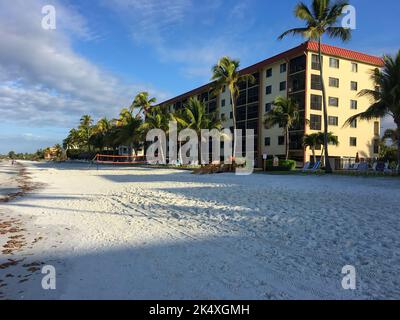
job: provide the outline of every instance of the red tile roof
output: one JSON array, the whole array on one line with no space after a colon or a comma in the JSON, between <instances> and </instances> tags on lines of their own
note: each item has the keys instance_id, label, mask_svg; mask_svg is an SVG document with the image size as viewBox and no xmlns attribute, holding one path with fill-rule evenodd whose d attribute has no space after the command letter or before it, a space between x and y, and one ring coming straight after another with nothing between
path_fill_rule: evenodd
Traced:
<instances>
[{"instance_id":1,"label":"red tile roof","mask_svg":"<svg viewBox=\"0 0 400 320\"><path fill-rule=\"evenodd\" d=\"M321 48L323 54L334 56L366 63L369 64L380 67L382 67L384 62L382 58L370 55L355 51L350 50L329 45L323 44L322 43ZM305 43L307 50L311 51L318 52L318 43L313 41L309 41Z\"/></svg>"},{"instance_id":2,"label":"red tile roof","mask_svg":"<svg viewBox=\"0 0 400 320\"><path fill-rule=\"evenodd\" d=\"M256 72L264 67L285 59L289 59L297 56L307 51L318 52L318 43L314 41L307 41L296 47L262 61L251 66L245 68L240 71L241 74L247 74ZM323 54L342 58L365 63L382 68L384 62L382 58L346 49L324 44L321 47ZM171 104L175 102L197 94L199 94L210 88L213 83L212 82L207 84L161 103L159 104Z\"/></svg>"}]
</instances>

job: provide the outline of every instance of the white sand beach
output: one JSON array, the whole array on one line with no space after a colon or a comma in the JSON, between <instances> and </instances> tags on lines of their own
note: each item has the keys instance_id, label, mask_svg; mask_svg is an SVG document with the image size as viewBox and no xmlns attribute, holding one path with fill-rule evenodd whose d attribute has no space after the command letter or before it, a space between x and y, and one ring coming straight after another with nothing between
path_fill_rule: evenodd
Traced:
<instances>
[{"instance_id":1,"label":"white sand beach","mask_svg":"<svg viewBox=\"0 0 400 320\"><path fill-rule=\"evenodd\" d=\"M20 168L18 166L14 166L8 161L3 161L5 162L0 162L0 201L4 201L7 197L8 195L16 193L19 191L17 178L19 171Z\"/></svg>"},{"instance_id":2,"label":"white sand beach","mask_svg":"<svg viewBox=\"0 0 400 320\"><path fill-rule=\"evenodd\" d=\"M44 183L42 187L7 203L0 203L0 221L6 231L14 225L17 231L0 233L1 256L0 261L0 299L328 299L400 299L400 180L395 178L372 178L333 176L272 175L255 174L245 177L231 174L209 175L193 175L189 172L163 169L97 167L84 164L61 164L24 162L33 182ZM41 286L42 275L40 269L42 265L53 265L57 272L57 290L43 290ZM354 265L357 273L357 289L348 291L342 288L342 268L346 265ZM21 242L20 249L7 253L3 247L13 237ZM1 178L3 185L8 177L7 164L3 162Z\"/></svg>"}]
</instances>

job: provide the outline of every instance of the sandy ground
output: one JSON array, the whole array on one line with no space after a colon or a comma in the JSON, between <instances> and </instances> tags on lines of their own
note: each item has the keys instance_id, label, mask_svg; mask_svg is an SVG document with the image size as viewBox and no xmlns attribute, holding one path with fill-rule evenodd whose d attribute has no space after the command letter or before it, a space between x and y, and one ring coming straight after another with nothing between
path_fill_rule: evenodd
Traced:
<instances>
[{"instance_id":1,"label":"sandy ground","mask_svg":"<svg viewBox=\"0 0 400 320\"><path fill-rule=\"evenodd\" d=\"M256 174L246 177L229 174L200 176L181 171L158 169L94 167L83 164L24 163L33 182L45 184L42 188L6 203L0 204L0 250L0 299L256 299L400 299L400 180L393 178L372 178L329 176L280 176ZM342 289L342 268L345 264L356 267L357 290L351 291ZM43 290L41 268L45 265L55 266L57 273L56 290ZM0 170L6 172L10 168L2 162ZM11 252L5 251L11 244Z\"/></svg>"},{"instance_id":2,"label":"sandy ground","mask_svg":"<svg viewBox=\"0 0 400 320\"><path fill-rule=\"evenodd\" d=\"M19 187L18 176L21 166L16 165L12 166L10 162L5 160L2 162L0 162L0 202L8 200L9 196L17 193L20 191Z\"/></svg>"}]
</instances>

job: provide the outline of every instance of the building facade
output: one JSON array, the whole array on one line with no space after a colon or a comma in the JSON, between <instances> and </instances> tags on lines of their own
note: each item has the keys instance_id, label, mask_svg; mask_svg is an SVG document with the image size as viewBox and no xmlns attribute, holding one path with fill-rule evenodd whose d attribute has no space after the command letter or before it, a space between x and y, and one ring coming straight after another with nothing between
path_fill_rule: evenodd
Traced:
<instances>
[{"instance_id":1,"label":"building facade","mask_svg":"<svg viewBox=\"0 0 400 320\"><path fill-rule=\"evenodd\" d=\"M294 48L241 70L241 74L252 74L257 81L250 83L240 83L240 95L237 100L236 117L238 129L254 129L255 153L256 166L261 166L263 153L269 157L285 155L285 141L283 129L278 126L266 129L263 123L267 112L273 108L273 102L278 96L291 97L299 104L301 123L290 129L290 158L298 161L299 165L312 159L311 150L303 148L303 137L307 134L323 131L322 93L319 72L318 43L308 41ZM365 111L370 105L371 101L357 94L363 89L374 89L374 84L370 77L374 69L382 67L383 63L381 58L349 50L322 44L324 78L327 96L328 110L328 130L338 137L339 146L330 146L329 150L330 160L333 167L340 168L348 161L354 160L358 152L360 158L375 158L378 154L378 140L380 136L380 118L373 121L359 121L344 127L345 121L354 114ZM217 95L213 95L213 82L159 104L173 111L182 108L190 97L196 97L205 102L208 112L219 111L226 119L224 127L229 129L233 126L230 94L228 89Z\"/></svg>"}]
</instances>

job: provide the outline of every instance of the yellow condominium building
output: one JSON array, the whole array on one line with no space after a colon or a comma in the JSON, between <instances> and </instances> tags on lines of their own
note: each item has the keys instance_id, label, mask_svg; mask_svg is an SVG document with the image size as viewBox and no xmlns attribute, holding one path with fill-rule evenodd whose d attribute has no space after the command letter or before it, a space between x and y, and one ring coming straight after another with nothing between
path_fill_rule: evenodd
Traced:
<instances>
[{"instance_id":1,"label":"yellow condominium building","mask_svg":"<svg viewBox=\"0 0 400 320\"><path fill-rule=\"evenodd\" d=\"M298 161L298 165L312 160L311 150L303 148L303 137L307 134L323 131L322 94L319 72L318 47L316 42L308 41L294 48L241 70L241 74L252 74L257 81L250 83L241 83L236 112L237 129L255 129L255 158L257 166L261 166L263 153L269 157L285 155L285 141L283 128L275 127L266 129L263 124L266 114L273 106L274 99L279 96L290 97L298 103L301 113L301 124L290 129L290 158ZM357 121L343 128L344 123L350 116L366 110L370 104L369 98L357 96L362 89L374 89L374 84L371 79L371 72L376 68L382 67L383 63L381 58L354 51L322 44L324 79L327 93L328 115L328 130L338 137L339 146L330 146L329 153L332 166L337 169L342 167L349 161L353 161L358 153L359 157L369 159L378 156L378 141L380 134L380 118L373 121ZM213 95L213 82L159 104L173 111L183 107L190 97L196 97L205 102L208 112L219 111L226 119L224 127L233 128L230 94L227 88L217 96ZM322 151L317 151L317 156Z\"/></svg>"}]
</instances>

